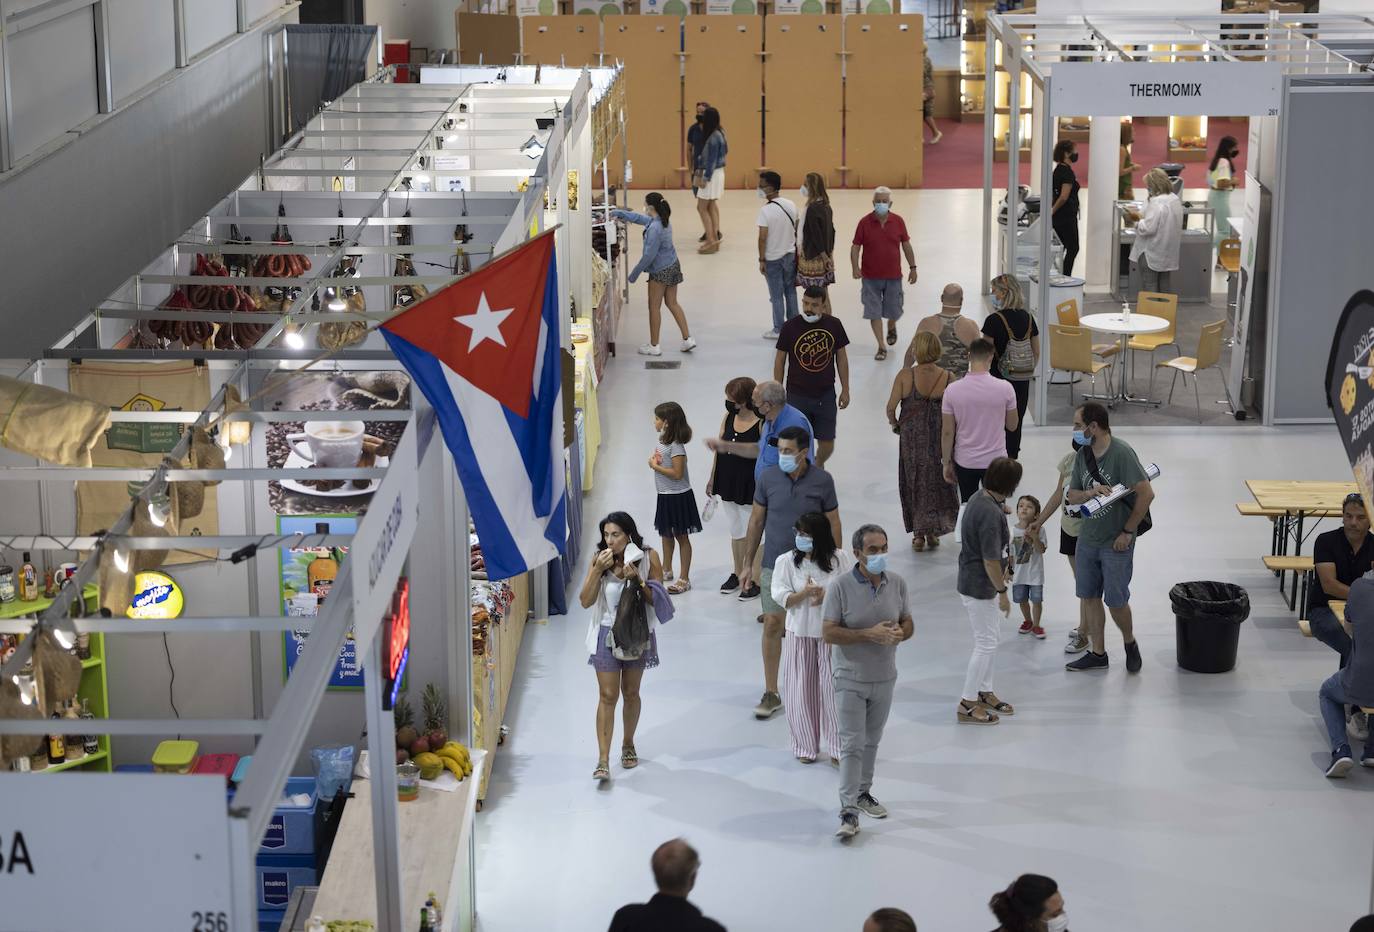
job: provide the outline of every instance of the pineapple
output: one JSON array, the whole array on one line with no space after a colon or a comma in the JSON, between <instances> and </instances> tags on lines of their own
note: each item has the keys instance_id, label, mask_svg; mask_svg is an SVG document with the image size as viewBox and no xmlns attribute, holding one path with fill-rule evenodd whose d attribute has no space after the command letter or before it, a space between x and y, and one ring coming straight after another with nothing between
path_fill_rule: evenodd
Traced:
<instances>
[{"instance_id":1,"label":"pineapple","mask_svg":"<svg viewBox=\"0 0 1374 932\"><path fill-rule=\"evenodd\" d=\"M409 749L419 736L414 726L414 718L412 706L404 696L397 698L393 711L397 747L403 749Z\"/></svg>"},{"instance_id":2,"label":"pineapple","mask_svg":"<svg viewBox=\"0 0 1374 932\"><path fill-rule=\"evenodd\" d=\"M446 732L447 718L447 704L437 687L432 683L426 685L422 697L424 736L428 738L430 746L434 748L442 747L448 740Z\"/></svg>"}]
</instances>

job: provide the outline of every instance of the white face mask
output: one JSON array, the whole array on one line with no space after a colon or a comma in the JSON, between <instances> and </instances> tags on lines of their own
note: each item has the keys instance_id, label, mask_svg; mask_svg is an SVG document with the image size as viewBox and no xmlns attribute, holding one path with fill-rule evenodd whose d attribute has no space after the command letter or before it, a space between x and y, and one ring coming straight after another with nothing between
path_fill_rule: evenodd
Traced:
<instances>
[{"instance_id":1,"label":"white face mask","mask_svg":"<svg viewBox=\"0 0 1374 932\"><path fill-rule=\"evenodd\" d=\"M799 187L799 195L804 199L809 198L808 189L804 186Z\"/></svg>"},{"instance_id":2,"label":"white face mask","mask_svg":"<svg viewBox=\"0 0 1374 932\"><path fill-rule=\"evenodd\" d=\"M1046 921L1047 932L1067 932L1068 928L1068 917L1066 912L1062 912L1057 916L1053 917Z\"/></svg>"},{"instance_id":3,"label":"white face mask","mask_svg":"<svg viewBox=\"0 0 1374 932\"><path fill-rule=\"evenodd\" d=\"M760 200L766 200L767 196L763 188L760 186L757 190L757 195Z\"/></svg>"},{"instance_id":4,"label":"white face mask","mask_svg":"<svg viewBox=\"0 0 1374 932\"><path fill-rule=\"evenodd\" d=\"M817 323L821 318L820 314L811 315L804 312L800 315L804 321L810 324ZM1373 569L1370 573L1374 573Z\"/></svg>"}]
</instances>

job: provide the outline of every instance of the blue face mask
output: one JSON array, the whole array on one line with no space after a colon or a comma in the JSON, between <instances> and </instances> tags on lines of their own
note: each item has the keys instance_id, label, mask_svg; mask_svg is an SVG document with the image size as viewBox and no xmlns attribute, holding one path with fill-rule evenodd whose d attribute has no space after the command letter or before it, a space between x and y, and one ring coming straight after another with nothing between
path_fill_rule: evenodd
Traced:
<instances>
[{"instance_id":1,"label":"blue face mask","mask_svg":"<svg viewBox=\"0 0 1374 932\"><path fill-rule=\"evenodd\" d=\"M812 552L814 545L813 538L799 533L795 535L795 547L799 552L806 553Z\"/></svg>"},{"instance_id":2,"label":"blue face mask","mask_svg":"<svg viewBox=\"0 0 1374 932\"><path fill-rule=\"evenodd\" d=\"M778 463L780 469L785 473L792 473L798 468L798 458L797 454L787 453L780 453Z\"/></svg>"},{"instance_id":3,"label":"blue face mask","mask_svg":"<svg viewBox=\"0 0 1374 932\"><path fill-rule=\"evenodd\" d=\"M870 575L880 575L885 572L887 564L887 554L872 554L865 557L865 568Z\"/></svg>"},{"instance_id":4,"label":"blue face mask","mask_svg":"<svg viewBox=\"0 0 1374 932\"><path fill-rule=\"evenodd\" d=\"M1003 307L1003 300L995 294L992 297L992 304L994 309L1001 310Z\"/></svg>"},{"instance_id":5,"label":"blue face mask","mask_svg":"<svg viewBox=\"0 0 1374 932\"><path fill-rule=\"evenodd\" d=\"M1078 447L1086 446L1091 442L1084 431L1082 430L1075 429L1073 433L1073 441Z\"/></svg>"},{"instance_id":6,"label":"blue face mask","mask_svg":"<svg viewBox=\"0 0 1374 932\"><path fill-rule=\"evenodd\" d=\"M874 213L881 217L887 215L890 209L890 204L886 202L878 202L873 205Z\"/></svg>"}]
</instances>

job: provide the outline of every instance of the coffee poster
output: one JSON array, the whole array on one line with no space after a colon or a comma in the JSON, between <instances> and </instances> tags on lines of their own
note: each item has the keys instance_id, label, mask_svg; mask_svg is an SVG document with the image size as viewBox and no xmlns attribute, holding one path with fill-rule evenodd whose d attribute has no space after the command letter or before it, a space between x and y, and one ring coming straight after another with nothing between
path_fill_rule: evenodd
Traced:
<instances>
[{"instance_id":1,"label":"coffee poster","mask_svg":"<svg viewBox=\"0 0 1374 932\"><path fill-rule=\"evenodd\" d=\"M1374 501L1374 291L1360 290L1348 301L1337 323L1326 374L1327 401L1331 408L1359 490L1366 502Z\"/></svg>"},{"instance_id":2,"label":"coffee poster","mask_svg":"<svg viewBox=\"0 0 1374 932\"><path fill-rule=\"evenodd\" d=\"M405 421L365 421L347 418L347 411L404 411L410 408L410 376L401 370L344 370L324 373L308 372L272 373L262 388L272 410L341 412L338 420L270 424L265 432L268 467L297 469L367 467L384 468L404 428ZM270 508L278 515L356 515L364 513L380 479L336 480L311 480L307 478L268 482Z\"/></svg>"}]
</instances>

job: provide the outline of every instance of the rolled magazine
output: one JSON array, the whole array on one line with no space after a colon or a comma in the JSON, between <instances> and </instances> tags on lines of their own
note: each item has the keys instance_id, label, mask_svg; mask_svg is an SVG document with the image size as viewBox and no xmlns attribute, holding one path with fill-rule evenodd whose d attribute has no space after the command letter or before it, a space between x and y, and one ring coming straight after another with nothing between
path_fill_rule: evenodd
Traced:
<instances>
[{"instance_id":1,"label":"rolled magazine","mask_svg":"<svg viewBox=\"0 0 1374 932\"><path fill-rule=\"evenodd\" d=\"M1097 496L1079 506L1067 505L1063 506L1065 514L1072 517L1088 517L1127 495L1131 494L1131 490L1120 484L1115 484L1110 494ZM1152 481L1158 478L1160 474L1160 469L1155 463L1149 463L1144 468L1147 479Z\"/></svg>"}]
</instances>

